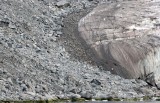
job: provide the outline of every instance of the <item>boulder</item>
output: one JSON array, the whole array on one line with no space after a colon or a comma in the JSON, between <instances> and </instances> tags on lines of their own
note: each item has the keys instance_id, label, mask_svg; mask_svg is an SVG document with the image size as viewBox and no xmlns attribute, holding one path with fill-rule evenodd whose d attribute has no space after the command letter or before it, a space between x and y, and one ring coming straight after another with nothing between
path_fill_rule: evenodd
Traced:
<instances>
[{"instance_id":1,"label":"boulder","mask_svg":"<svg viewBox=\"0 0 160 103\"><path fill-rule=\"evenodd\" d=\"M153 85L160 87L160 5L160 0L132 0L130 1L126 1L107 4L102 4L93 9L93 10L79 21L78 26L79 36L85 46L90 48L93 52L95 61L103 65L105 70L111 71L111 73L116 74L122 77L130 79L133 78L140 78L144 80Z\"/></svg>"}]
</instances>

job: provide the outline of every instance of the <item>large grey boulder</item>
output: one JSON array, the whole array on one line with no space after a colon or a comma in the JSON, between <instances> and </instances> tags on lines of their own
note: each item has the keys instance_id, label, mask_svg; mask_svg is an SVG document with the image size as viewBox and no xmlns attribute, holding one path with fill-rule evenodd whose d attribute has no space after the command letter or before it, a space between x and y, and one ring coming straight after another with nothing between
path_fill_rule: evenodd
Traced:
<instances>
[{"instance_id":1,"label":"large grey boulder","mask_svg":"<svg viewBox=\"0 0 160 103\"><path fill-rule=\"evenodd\" d=\"M95 56L94 57L96 61L104 65L106 70L108 70L115 74L117 74L125 78L140 78L145 80L151 84L154 85L160 86L160 29L160 0L140 0L136 1L126 1L108 4L102 4L95 8L87 15L80 20L78 26L79 34L83 42L90 48L91 48Z\"/></svg>"}]
</instances>

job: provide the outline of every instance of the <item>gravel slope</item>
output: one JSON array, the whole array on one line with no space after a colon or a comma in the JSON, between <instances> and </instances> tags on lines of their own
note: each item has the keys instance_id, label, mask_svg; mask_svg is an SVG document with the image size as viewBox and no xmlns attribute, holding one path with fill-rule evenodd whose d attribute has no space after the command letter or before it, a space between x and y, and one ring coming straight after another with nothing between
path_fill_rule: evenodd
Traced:
<instances>
[{"instance_id":1,"label":"gravel slope","mask_svg":"<svg viewBox=\"0 0 160 103\"><path fill-rule=\"evenodd\" d=\"M101 0L101 2L97 0L63 0L0 0L0 100L12 99L13 100L31 99L32 100L56 98L70 98L74 97L81 98L79 97L92 98L117 97L129 98L134 97L141 97L145 95L158 95L159 92L156 88L148 86L146 83L140 80L129 80L110 74L110 72L105 71L101 70L104 68L97 67L87 54L80 43L75 37L74 33L72 30L76 29L76 25L81 16L85 15L88 9L88 8L96 6L99 3L110 2ZM68 16L67 15L72 13L72 15Z\"/></svg>"}]
</instances>

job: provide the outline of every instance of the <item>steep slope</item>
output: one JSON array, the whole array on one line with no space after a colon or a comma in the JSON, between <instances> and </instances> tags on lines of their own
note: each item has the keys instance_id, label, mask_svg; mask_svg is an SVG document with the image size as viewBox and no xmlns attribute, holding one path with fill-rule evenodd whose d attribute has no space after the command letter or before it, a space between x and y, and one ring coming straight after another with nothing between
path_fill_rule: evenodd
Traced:
<instances>
[{"instance_id":1,"label":"steep slope","mask_svg":"<svg viewBox=\"0 0 160 103\"><path fill-rule=\"evenodd\" d=\"M113 75L106 71L102 71L96 66L91 65L86 62L71 58L73 54L69 54L65 48L67 42L59 40L59 38L64 36L66 32L62 32L62 28L64 27L63 20L68 14L78 12L89 7L97 5L98 1L94 0L90 1L86 0L47 0L0 0L0 99L4 100L9 99L19 100L20 99L39 99L62 98L69 98L74 97L81 98L79 97L93 98L98 97L96 98L109 97L140 97L146 95L146 94L151 95L158 92L156 89L154 93L153 91L154 88L149 89L150 93L141 92L140 88L147 90L147 84L142 81L130 80L124 79L118 76ZM78 22L74 21L73 25L77 25ZM107 1L100 1L105 3Z\"/></svg>"}]
</instances>

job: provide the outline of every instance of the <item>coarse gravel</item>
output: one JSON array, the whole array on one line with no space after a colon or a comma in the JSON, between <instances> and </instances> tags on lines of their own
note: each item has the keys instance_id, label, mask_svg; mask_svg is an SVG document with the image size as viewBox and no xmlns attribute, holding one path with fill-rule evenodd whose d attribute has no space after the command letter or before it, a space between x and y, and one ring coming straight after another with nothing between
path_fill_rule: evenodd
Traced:
<instances>
[{"instance_id":1,"label":"coarse gravel","mask_svg":"<svg viewBox=\"0 0 160 103\"><path fill-rule=\"evenodd\" d=\"M91 58L92 55L88 55L90 52L86 52L83 46L77 38L75 33L76 27L78 20L88 12L94 7L99 4L104 3L118 2L119 1L99 0L32 0L0 0L0 100L31 100L65 98L103 98L112 97L127 98L159 95L159 91L154 87L150 87L148 84L141 80L136 80L134 79L128 80L112 74L108 71L104 71L101 66L97 66Z\"/></svg>"}]
</instances>

